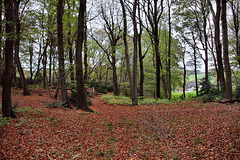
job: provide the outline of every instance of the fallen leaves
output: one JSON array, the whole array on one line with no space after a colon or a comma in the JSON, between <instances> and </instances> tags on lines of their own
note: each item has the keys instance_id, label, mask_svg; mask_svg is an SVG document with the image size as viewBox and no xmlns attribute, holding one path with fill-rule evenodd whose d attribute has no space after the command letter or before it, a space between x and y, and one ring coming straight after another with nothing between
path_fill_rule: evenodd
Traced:
<instances>
[{"instance_id":1,"label":"fallen leaves","mask_svg":"<svg viewBox=\"0 0 240 160\"><path fill-rule=\"evenodd\" d=\"M169 159L173 156L162 139L157 135L151 132L147 134L143 131L144 126L139 120L150 120L149 113L154 112L153 106L135 106L109 105L98 97L92 99L94 105L90 107L98 113L87 113L80 110L73 110L61 108L50 108L46 105L54 100L48 96L47 91L41 91L43 97L36 94L29 96L23 96L14 91L13 101L18 102L20 111L16 119L11 120L9 123L0 128L0 159L101 159ZM199 102L187 102L169 105L159 105L155 106L158 116L164 120L172 129L176 129L168 140L171 148L178 153L179 159L200 159L204 158L211 159L240 159L240 108L238 104L227 105L210 103L208 104L203 104Z\"/></svg>"}]
</instances>

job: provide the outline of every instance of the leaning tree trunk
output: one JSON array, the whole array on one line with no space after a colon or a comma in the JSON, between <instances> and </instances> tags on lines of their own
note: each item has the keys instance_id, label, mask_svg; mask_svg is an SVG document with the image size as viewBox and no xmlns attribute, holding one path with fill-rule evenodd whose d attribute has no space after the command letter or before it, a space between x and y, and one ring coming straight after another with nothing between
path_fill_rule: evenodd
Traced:
<instances>
[{"instance_id":1,"label":"leaning tree trunk","mask_svg":"<svg viewBox=\"0 0 240 160\"><path fill-rule=\"evenodd\" d=\"M222 18L221 16L222 22L222 28L223 44L223 52L224 62L226 78L226 98L232 99L233 98L232 89L231 71L229 60L228 45L228 34L227 27L226 10L227 4L226 0L222 0Z\"/></svg>"},{"instance_id":2,"label":"leaning tree trunk","mask_svg":"<svg viewBox=\"0 0 240 160\"><path fill-rule=\"evenodd\" d=\"M64 8L63 3L64 0L60 0L58 1L57 14L58 12L57 21L57 28L58 34L57 32L58 42L58 56L59 64L59 85L61 88L62 102L63 102L65 107L70 107L67 92L65 77L64 62L64 56L63 39L63 24L62 20Z\"/></svg>"},{"instance_id":3,"label":"leaning tree trunk","mask_svg":"<svg viewBox=\"0 0 240 160\"><path fill-rule=\"evenodd\" d=\"M5 9L6 25L6 33L8 36L6 37L5 50L5 67L3 84L2 99L2 113L4 117L14 117L14 115L12 111L12 107L11 90L12 79L13 63L13 46L14 26L14 17L13 4L13 0L4 0Z\"/></svg>"}]
</instances>

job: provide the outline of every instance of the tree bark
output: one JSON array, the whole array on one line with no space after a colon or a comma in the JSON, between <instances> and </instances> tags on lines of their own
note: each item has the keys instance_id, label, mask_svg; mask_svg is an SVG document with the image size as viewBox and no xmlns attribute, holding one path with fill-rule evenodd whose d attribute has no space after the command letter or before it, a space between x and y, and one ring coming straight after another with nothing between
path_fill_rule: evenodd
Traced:
<instances>
[{"instance_id":1,"label":"tree bark","mask_svg":"<svg viewBox=\"0 0 240 160\"><path fill-rule=\"evenodd\" d=\"M133 88L132 105L134 106L138 105L138 101L137 88L137 55L138 35L137 27L136 16L136 10L138 2L138 0L134 0L133 9L133 18L132 16L133 24L134 35L133 40L134 45L133 62Z\"/></svg>"},{"instance_id":2,"label":"tree bark","mask_svg":"<svg viewBox=\"0 0 240 160\"><path fill-rule=\"evenodd\" d=\"M127 22L126 11L125 6L123 0L120 0L121 6L122 6L123 18L124 28L123 37L125 49L125 56L127 68L128 78L129 78L130 90L130 94L132 98L133 95L133 89L132 78L131 69L130 62L129 51L128 47L127 34Z\"/></svg>"},{"instance_id":3,"label":"tree bark","mask_svg":"<svg viewBox=\"0 0 240 160\"><path fill-rule=\"evenodd\" d=\"M227 18L226 12L227 4L226 0L222 0L222 13L221 17L222 23L222 28L223 44L223 52L224 62L226 78L226 98L232 99L233 98L232 89L231 71L229 60L228 45L228 34L227 25L227 21L226 16Z\"/></svg>"},{"instance_id":4,"label":"tree bark","mask_svg":"<svg viewBox=\"0 0 240 160\"><path fill-rule=\"evenodd\" d=\"M142 21L139 19L141 19L141 15L140 2L138 2L138 10L139 26L138 41L138 45L139 49L138 47L139 61L140 71L140 75L139 94L140 98L143 98L144 94L144 71L143 60L146 54L146 53L143 56L142 53L142 46L141 39L143 30ZM149 50L147 48L146 52Z\"/></svg>"},{"instance_id":5,"label":"tree bark","mask_svg":"<svg viewBox=\"0 0 240 160\"><path fill-rule=\"evenodd\" d=\"M86 5L86 0L80 0L79 14L78 19L78 29L77 33L76 52L76 71L77 89L77 104L78 109L81 109L87 111L91 111L92 113L92 109L91 109L87 106L86 95L84 85L83 69L82 58L83 45L84 37L84 20L86 9L85 11Z\"/></svg>"},{"instance_id":6,"label":"tree bark","mask_svg":"<svg viewBox=\"0 0 240 160\"><path fill-rule=\"evenodd\" d=\"M21 80L23 89L23 95L29 95L29 91L27 85L24 72L22 68L19 56L20 39L21 30L21 26L19 16L19 9L20 1L15 1L14 10L15 8L15 14L16 28L16 32L15 49L15 61L17 65L18 71L20 75Z\"/></svg>"},{"instance_id":7,"label":"tree bark","mask_svg":"<svg viewBox=\"0 0 240 160\"><path fill-rule=\"evenodd\" d=\"M14 4L13 0L4 0L5 9L6 25L6 33L8 36L6 37L5 50L5 67L3 84L2 99L2 113L4 117L14 117L14 115L12 111L12 106L11 91L11 87L13 75L12 73L13 69L13 49L14 29L14 12L13 10Z\"/></svg>"},{"instance_id":8,"label":"tree bark","mask_svg":"<svg viewBox=\"0 0 240 160\"><path fill-rule=\"evenodd\" d=\"M57 20L57 28L58 34L57 32L58 42L58 50L59 72L59 86L61 87L62 103L64 103L65 108L66 107L70 107L68 98L66 84L65 77L64 60L64 56L63 39L63 24L62 20L64 8L64 0L58 0L57 15L58 13Z\"/></svg>"},{"instance_id":9,"label":"tree bark","mask_svg":"<svg viewBox=\"0 0 240 160\"><path fill-rule=\"evenodd\" d=\"M171 81L171 5L169 1L171 0L168 0L168 18L169 32L168 39L169 37L168 42L168 67L167 65L168 73L168 100L171 101L172 92Z\"/></svg>"}]
</instances>

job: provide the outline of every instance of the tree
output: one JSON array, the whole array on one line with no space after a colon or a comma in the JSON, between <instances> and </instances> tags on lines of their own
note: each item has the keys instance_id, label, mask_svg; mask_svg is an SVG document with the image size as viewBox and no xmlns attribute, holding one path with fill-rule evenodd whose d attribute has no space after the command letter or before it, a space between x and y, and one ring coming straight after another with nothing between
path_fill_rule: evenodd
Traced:
<instances>
[{"instance_id":1,"label":"tree","mask_svg":"<svg viewBox=\"0 0 240 160\"><path fill-rule=\"evenodd\" d=\"M222 24L222 29L223 45L223 54L225 70L226 78L226 98L233 99L232 88L231 72L230 63L229 65L229 60L228 43L228 36L227 21L226 16L227 18L226 12L227 8L227 4L226 0L222 0L222 12L221 16Z\"/></svg>"},{"instance_id":2,"label":"tree","mask_svg":"<svg viewBox=\"0 0 240 160\"><path fill-rule=\"evenodd\" d=\"M124 0L120 0L121 5L122 7L123 19L123 23L124 27L123 36L125 51L125 56L127 68L127 72L129 80L130 88L130 94L132 98L133 95L133 89L132 78L131 69L130 62L129 51L128 47L127 34L127 19L125 5L123 1Z\"/></svg>"},{"instance_id":3,"label":"tree","mask_svg":"<svg viewBox=\"0 0 240 160\"><path fill-rule=\"evenodd\" d=\"M138 33L137 28L136 13L138 4L138 0L134 0L133 7L133 14L132 18L133 24L134 35L133 40L134 47L133 60L133 87L132 104L133 106L138 105L138 101L137 88L137 53L138 49L137 51L138 43Z\"/></svg>"},{"instance_id":4,"label":"tree","mask_svg":"<svg viewBox=\"0 0 240 160\"><path fill-rule=\"evenodd\" d=\"M228 2L230 3L231 11L232 9L233 21L233 28L232 26L235 36L235 40L236 38L235 42L236 58L237 62L238 61L240 67L240 48L239 33L240 27L239 23L240 13L240 3L239 1L229 0Z\"/></svg>"},{"instance_id":5,"label":"tree","mask_svg":"<svg viewBox=\"0 0 240 160\"><path fill-rule=\"evenodd\" d=\"M156 63L156 98L161 98L160 93L160 70L162 66L160 58L159 43L159 22L163 12L163 0L143 0L142 4L143 6L143 10L145 14L147 20L148 20L150 27L145 26L144 28L147 30L150 36L154 46L155 55Z\"/></svg>"},{"instance_id":6,"label":"tree","mask_svg":"<svg viewBox=\"0 0 240 160\"><path fill-rule=\"evenodd\" d=\"M2 113L4 117L14 117L14 115L12 111L11 89L12 80L13 66L13 50L14 42L13 44L14 34L14 9L13 11L14 4L13 0L4 0L5 9L6 25L6 33L7 35L5 45L5 63L4 78L3 82L2 101Z\"/></svg>"},{"instance_id":7,"label":"tree","mask_svg":"<svg viewBox=\"0 0 240 160\"><path fill-rule=\"evenodd\" d=\"M92 112L92 110L87 106L86 95L84 87L83 67L82 59L82 55L84 38L84 31L87 31L85 30L84 29L84 22L86 10L86 0L80 0L79 14L78 19L78 28L77 33L76 52L76 71L77 89L77 101L78 109L83 109L83 110Z\"/></svg>"},{"instance_id":8,"label":"tree","mask_svg":"<svg viewBox=\"0 0 240 160\"><path fill-rule=\"evenodd\" d=\"M117 48L119 45L118 43L119 41L122 37L123 30L121 26L121 19L119 15L119 9L117 5L116 1L111 1L111 3L109 2L104 3L99 6L100 8L99 12L101 17L102 22L104 27L104 30L108 37L108 40L106 40L109 44L109 46L106 50L106 47L105 47L97 41L97 39L92 36L92 37L97 43L101 48L107 56L108 60L112 67L113 75L113 79L112 77L113 83L113 91L115 96L118 96L119 94L118 84L117 71L117 65L116 67L117 59Z\"/></svg>"},{"instance_id":9,"label":"tree","mask_svg":"<svg viewBox=\"0 0 240 160\"><path fill-rule=\"evenodd\" d=\"M16 28L16 32L15 49L15 56L14 54L15 61L17 65L18 71L19 72L22 83L23 91L23 95L29 95L29 91L27 85L24 72L22 68L19 56L20 39L21 29L21 25L19 12L20 2L22 1L18 0L14 0L14 8L15 14ZM27 0L24 5L24 8L25 8L27 4L30 1L28 0ZM24 9L22 11L23 12Z\"/></svg>"},{"instance_id":10,"label":"tree","mask_svg":"<svg viewBox=\"0 0 240 160\"><path fill-rule=\"evenodd\" d=\"M220 24L221 6L221 2L220 0L216 0L216 13L214 10L210 0L208 0L209 5L212 13L214 24L214 41L216 50L217 64L217 69L216 71L218 75L219 79L220 82L216 82L219 83L220 83L221 92L224 93L226 89L225 84L224 72L222 58L222 52L220 38Z\"/></svg>"},{"instance_id":11,"label":"tree","mask_svg":"<svg viewBox=\"0 0 240 160\"><path fill-rule=\"evenodd\" d=\"M64 62L64 57L63 40L63 24L62 20L64 8L64 0L58 0L57 13L58 13L57 20L57 28L58 34L57 32L58 42L58 52L59 70L59 85L61 88L62 104L63 102L65 107L70 107L67 92L66 79L65 75Z\"/></svg>"}]
</instances>

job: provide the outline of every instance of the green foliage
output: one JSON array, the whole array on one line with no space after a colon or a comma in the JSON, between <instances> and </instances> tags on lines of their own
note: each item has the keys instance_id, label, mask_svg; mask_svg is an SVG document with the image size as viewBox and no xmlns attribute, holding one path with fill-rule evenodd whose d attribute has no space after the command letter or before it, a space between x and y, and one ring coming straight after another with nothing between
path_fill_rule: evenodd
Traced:
<instances>
[{"instance_id":1,"label":"green foliage","mask_svg":"<svg viewBox=\"0 0 240 160\"><path fill-rule=\"evenodd\" d=\"M7 117L3 117L1 113L0 115L0 127L1 127L5 125L9 124L12 119L12 118Z\"/></svg>"},{"instance_id":2,"label":"green foliage","mask_svg":"<svg viewBox=\"0 0 240 160\"><path fill-rule=\"evenodd\" d=\"M235 93L235 98L240 98L240 87L239 83L236 87L235 91L234 95Z\"/></svg>"},{"instance_id":3,"label":"green foliage","mask_svg":"<svg viewBox=\"0 0 240 160\"><path fill-rule=\"evenodd\" d=\"M61 102L58 100L54 100L54 101L47 104L47 107L51 108L55 108L62 107Z\"/></svg>"},{"instance_id":4,"label":"green foliage","mask_svg":"<svg viewBox=\"0 0 240 160\"><path fill-rule=\"evenodd\" d=\"M155 104L153 105L164 104L168 104L171 102L167 99L160 99L146 98L148 99L143 99L139 100L139 104L142 105L152 105Z\"/></svg>"},{"instance_id":5,"label":"green foliage","mask_svg":"<svg viewBox=\"0 0 240 160\"><path fill-rule=\"evenodd\" d=\"M222 96L215 85L213 85L210 81L206 82L205 79L202 79L200 83L201 88L199 92L200 99L204 102L210 102L220 99L222 99Z\"/></svg>"},{"instance_id":6,"label":"green foliage","mask_svg":"<svg viewBox=\"0 0 240 160\"><path fill-rule=\"evenodd\" d=\"M130 97L120 96L109 95L107 94L108 95L104 95L100 98L105 100L110 104L116 104L127 105L131 105L132 103L131 99Z\"/></svg>"},{"instance_id":7,"label":"green foliage","mask_svg":"<svg viewBox=\"0 0 240 160\"><path fill-rule=\"evenodd\" d=\"M104 95L100 98L103 99L109 103L109 104L113 104L128 105L132 105L132 101L130 97L120 96L108 95ZM139 99L139 105L144 105L161 104L168 104L170 103L169 100L165 99L156 99L158 100L151 98L148 98L144 99Z\"/></svg>"}]
</instances>

